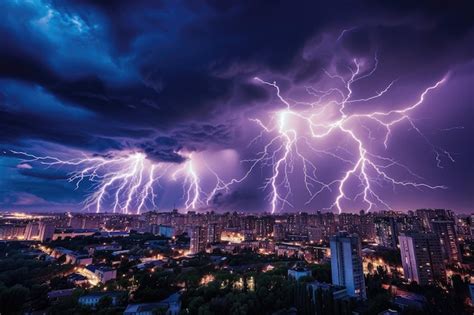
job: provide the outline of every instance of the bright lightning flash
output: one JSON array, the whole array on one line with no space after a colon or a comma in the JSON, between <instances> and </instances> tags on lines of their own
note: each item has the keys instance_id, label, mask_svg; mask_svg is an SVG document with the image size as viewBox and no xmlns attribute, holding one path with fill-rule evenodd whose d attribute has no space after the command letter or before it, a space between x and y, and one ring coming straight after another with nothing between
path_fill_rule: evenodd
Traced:
<instances>
[{"instance_id":1,"label":"bright lightning flash","mask_svg":"<svg viewBox=\"0 0 474 315\"><path fill-rule=\"evenodd\" d=\"M256 118L251 120L261 128L261 133L250 142L249 146L263 140L263 149L257 153L255 158L241 161L249 166L243 176L226 181L207 165L206 159L195 157L195 153L177 152L186 159L180 164L165 162L151 162L143 152L119 152L110 158L97 156L66 160L50 156L38 156L23 152L11 151L27 162L39 163L47 167L66 167L76 169L70 173L69 181L75 183L77 189L86 180L93 183L93 191L85 201L85 207L100 213L107 206L117 213L139 213L150 205L156 208L157 195L154 188L166 174L173 181L182 180L185 209L196 209L210 203L219 191L230 191L232 185L242 183L260 166L270 169L270 175L265 180L262 187L270 204L272 214L286 206L292 207L292 175L301 164L304 185L309 197L306 201L307 205L324 192L334 192L336 198L328 208L343 211L343 200L362 200L370 210L377 206L391 208L376 189L386 183L394 187L410 187L418 189L445 189L443 185L430 185L399 161L374 152L372 143L377 142L387 150L393 128L405 121L431 147L437 167L441 168L444 159L454 162L452 154L430 142L411 117L414 110L421 106L430 92L440 87L448 79L444 78L423 90L415 102L399 109L351 112L355 106L376 101L390 91L395 81L390 82L383 90L365 98L354 98L353 83L371 76L376 71L378 62L375 57L374 67L365 70L363 63L354 59L349 67L350 73L346 75L334 75L324 71L335 87L321 91L313 87L306 87L306 93L316 100L309 102L296 101L283 96L276 82L268 82L256 77L256 81L274 89L284 108L270 115L268 123ZM341 175L332 180L323 179L314 160L318 155L339 161L345 167ZM217 182L207 195L201 187L203 172L211 173ZM327 143L339 138L347 141L343 144L328 150ZM402 179L393 175L395 170L404 171L410 179ZM353 183L358 183L357 194L351 195L349 189ZM376 136L378 130L383 130L381 138Z\"/></svg>"},{"instance_id":2,"label":"bright lightning flash","mask_svg":"<svg viewBox=\"0 0 474 315\"><path fill-rule=\"evenodd\" d=\"M371 152L369 142L376 140L372 133L374 125L384 130L382 142L386 150L393 128L404 120L425 140L432 149L438 167L441 167L442 156L454 162L452 154L432 144L416 125L410 114L423 103L428 94L442 85L446 81L446 77L426 88L420 95L417 101L400 109L381 111L373 111L351 114L346 111L349 105L377 100L391 89L395 81L390 82L383 90L367 98L353 98L353 83L371 76L377 69L378 61L375 57L374 67L366 71L362 70L362 63L355 59L349 68L351 73L346 77L339 75L333 75L326 71L329 80L336 81L339 87L323 90L307 87L306 92L317 99L313 102L298 102L282 96L280 89L276 82L268 82L256 77L256 81L275 89L277 97L285 107L274 115L267 124L258 119L250 119L261 128L261 132L251 143L252 145L266 136L270 137L256 158L242 161L250 165L243 177L226 182L219 180L212 194L222 190L228 190L231 185L245 180L258 165L271 168L271 175L265 181L263 189L269 192L267 196L273 213L287 205L291 207L290 197L292 193L290 175L294 170L296 160L302 165L303 181L309 196L306 205L311 202L324 191L336 191L337 195L329 209L343 210L343 200L347 200L361 198L370 210L378 205L391 209L377 191L375 186L380 186L384 182L394 186L433 189L445 189L443 185L431 185L426 183L406 166L393 159ZM348 166L340 177L329 181L323 181L318 178L317 168L313 160L318 155L324 155L338 160ZM344 136L355 149L350 152L350 147L340 146L335 150L321 150L316 146L338 134ZM396 168L404 170L408 175L417 180L401 180L390 174ZM348 187L350 181L358 182L359 191L353 198L349 197Z\"/></svg>"},{"instance_id":3,"label":"bright lightning flash","mask_svg":"<svg viewBox=\"0 0 474 315\"><path fill-rule=\"evenodd\" d=\"M69 174L68 181L75 184L75 188L79 189L81 183L88 181L92 183L92 191L84 201L84 209L92 209L98 213L111 209L114 213L137 214L150 207L157 209L157 195L156 188L164 181L182 182L184 206L186 210L198 208L207 204L206 199L211 196L206 194L201 186L201 177L207 174L219 181L219 177L204 161L204 157L195 152L180 151L176 153L185 159L182 163L158 162L149 160L143 152L116 152L110 156L104 157L100 156L88 157L66 160L51 156L39 156L24 152L10 150L14 155L22 157L22 163L38 163L48 168L53 167L61 167L74 169ZM206 164L206 168L202 168L200 164Z\"/></svg>"},{"instance_id":4,"label":"bright lightning flash","mask_svg":"<svg viewBox=\"0 0 474 315\"><path fill-rule=\"evenodd\" d=\"M93 191L84 202L85 209L92 209L98 213L104 211L105 207L112 209L114 213L123 213L127 214L138 213L152 205L155 210L157 194L154 187L159 184L160 179L171 172L171 178L175 180L178 174L184 176L183 187L186 193L185 208L195 208L198 204L201 193L198 176L194 169L192 154L186 156L187 160L181 164L165 162L153 162L146 158L145 154L140 152L120 153L114 157L102 157L98 156L64 160L51 156L38 156L24 152L9 150L14 154L23 157L22 162L37 163L47 167L70 167L74 169L69 175L68 181L74 183L77 190L83 181L93 182Z\"/></svg>"},{"instance_id":5,"label":"bright lightning flash","mask_svg":"<svg viewBox=\"0 0 474 315\"><path fill-rule=\"evenodd\" d=\"M204 194L200 186L200 180L196 170L196 164L193 160L193 154L191 153L188 154L184 153L182 155L186 157L187 161L171 175L172 179L175 180L180 177L184 177L183 184L183 189L186 209L196 209L198 206L203 204L201 198Z\"/></svg>"}]
</instances>

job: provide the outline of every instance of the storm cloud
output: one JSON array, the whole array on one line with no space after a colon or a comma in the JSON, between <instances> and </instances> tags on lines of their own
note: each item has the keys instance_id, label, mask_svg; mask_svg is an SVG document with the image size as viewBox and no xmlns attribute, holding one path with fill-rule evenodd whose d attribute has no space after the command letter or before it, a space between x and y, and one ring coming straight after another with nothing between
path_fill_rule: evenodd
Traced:
<instances>
[{"instance_id":1,"label":"storm cloud","mask_svg":"<svg viewBox=\"0 0 474 315\"><path fill-rule=\"evenodd\" d=\"M450 189L433 199L429 193L422 198L411 193L397 196L393 202L401 208L410 204L467 209L473 205L474 169L468 158L473 154L472 143L473 96L472 90L474 63L474 11L469 1L444 2L436 1L299 1L90 1L36 0L24 2L6 0L0 4L0 10L5 13L0 25L0 148L54 156L54 147L92 155L106 156L109 152L124 150L144 152L150 161L182 164L187 158L183 153L232 149L241 153L241 159L251 158L253 152L248 146L256 128L247 126L249 116L278 108L279 104L272 90L256 85L252 78L257 77L278 82L284 94L296 86L310 85L319 81L327 69L348 72L343 61L355 58L379 59L378 71L372 80L361 82L357 93L363 96L382 89L384 83L396 79L400 86L389 107L414 99L422 89L449 73L451 82L430 110L425 111L421 124L434 141L454 151L456 163L440 171L426 169L421 160L408 155L403 156L434 181L447 181ZM40 206L80 200L87 189L66 200L59 198L52 188L40 189L38 182L60 181L66 175L24 167L11 167L22 163L14 156L3 154L0 160L0 209L29 206L37 199ZM255 210L264 206L263 194L255 193L265 179L264 173L247 183L252 189L237 187L231 194L215 196L215 206ZM437 131L459 125L466 127L442 133ZM65 182L57 191L68 190ZM175 201L171 200L162 207L171 207ZM18 198L6 198L16 192Z\"/></svg>"}]
</instances>

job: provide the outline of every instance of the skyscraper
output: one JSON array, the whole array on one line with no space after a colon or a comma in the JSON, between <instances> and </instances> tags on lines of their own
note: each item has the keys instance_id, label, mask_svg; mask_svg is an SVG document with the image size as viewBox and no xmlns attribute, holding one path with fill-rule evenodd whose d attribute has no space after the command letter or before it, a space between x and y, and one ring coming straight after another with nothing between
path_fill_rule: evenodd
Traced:
<instances>
[{"instance_id":1,"label":"skyscraper","mask_svg":"<svg viewBox=\"0 0 474 315\"><path fill-rule=\"evenodd\" d=\"M41 221L39 224L39 240L42 242L44 242L52 240L55 229L54 223L50 222Z\"/></svg>"},{"instance_id":2,"label":"skyscraper","mask_svg":"<svg viewBox=\"0 0 474 315\"><path fill-rule=\"evenodd\" d=\"M385 247L392 248L396 248L398 241L398 226L395 217L380 217L375 220L376 240L378 245Z\"/></svg>"},{"instance_id":3,"label":"skyscraper","mask_svg":"<svg viewBox=\"0 0 474 315\"><path fill-rule=\"evenodd\" d=\"M34 221L28 223L25 230L25 234L24 239L27 240L37 240L39 236L39 223Z\"/></svg>"},{"instance_id":4,"label":"skyscraper","mask_svg":"<svg viewBox=\"0 0 474 315\"><path fill-rule=\"evenodd\" d=\"M273 231L274 240L277 241L281 241L285 239L286 235L285 229L285 225L283 223L279 223L279 222L274 224Z\"/></svg>"},{"instance_id":5,"label":"skyscraper","mask_svg":"<svg viewBox=\"0 0 474 315\"><path fill-rule=\"evenodd\" d=\"M265 238L270 236L273 231L274 219L272 216L263 216L256 219L256 235L261 238Z\"/></svg>"},{"instance_id":6,"label":"skyscraper","mask_svg":"<svg viewBox=\"0 0 474 315\"><path fill-rule=\"evenodd\" d=\"M345 286L349 295L361 299L366 299L366 293L365 282L362 263L360 239L356 234L349 234L346 232L340 232L330 238L331 258L332 283L336 285Z\"/></svg>"},{"instance_id":7,"label":"skyscraper","mask_svg":"<svg viewBox=\"0 0 474 315\"><path fill-rule=\"evenodd\" d=\"M219 242L220 240L220 227L218 223L209 223L207 227L207 243L212 243Z\"/></svg>"},{"instance_id":8,"label":"skyscraper","mask_svg":"<svg viewBox=\"0 0 474 315\"><path fill-rule=\"evenodd\" d=\"M68 226L75 229L79 229L83 228L83 216L79 214L73 214L75 215L71 215L69 218Z\"/></svg>"},{"instance_id":9,"label":"skyscraper","mask_svg":"<svg viewBox=\"0 0 474 315\"><path fill-rule=\"evenodd\" d=\"M409 281L415 281L421 285L426 285L432 283L436 280L446 279L445 267L444 265L440 241L436 234L431 233L408 232L399 236L401 258L405 277Z\"/></svg>"},{"instance_id":10,"label":"skyscraper","mask_svg":"<svg viewBox=\"0 0 474 315\"><path fill-rule=\"evenodd\" d=\"M205 251L206 246L207 234L207 230L204 228L200 226L194 226L189 229L190 237L190 253L192 254L196 254Z\"/></svg>"},{"instance_id":11,"label":"skyscraper","mask_svg":"<svg viewBox=\"0 0 474 315\"><path fill-rule=\"evenodd\" d=\"M359 233L358 233L362 239L371 240L375 239L375 229L374 218L372 213L366 213L362 210L361 209L360 216L360 224Z\"/></svg>"},{"instance_id":12,"label":"skyscraper","mask_svg":"<svg viewBox=\"0 0 474 315\"><path fill-rule=\"evenodd\" d=\"M457 263L461 261L461 257L454 222L451 220L433 220L432 223L433 232L437 235L440 240L444 259L446 263Z\"/></svg>"},{"instance_id":13,"label":"skyscraper","mask_svg":"<svg viewBox=\"0 0 474 315\"><path fill-rule=\"evenodd\" d=\"M451 210L441 209L419 209L417 210L416 211L416 215L421 221L424 230L428 232L433 232L433 228L432 223L433 220L452 220L453 218L453 214Z\"/></svg>"}]
</instances>

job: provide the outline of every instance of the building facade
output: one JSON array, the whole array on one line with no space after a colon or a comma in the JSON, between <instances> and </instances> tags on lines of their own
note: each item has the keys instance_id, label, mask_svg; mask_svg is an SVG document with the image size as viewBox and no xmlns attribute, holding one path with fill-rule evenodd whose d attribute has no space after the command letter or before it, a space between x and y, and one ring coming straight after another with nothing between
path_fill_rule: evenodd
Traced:
<instances>
[{"instance_id":1,"label":"building facade","mask_svg":"<svg viewBox=\"0 0 474 315\"><path fill-rule=\"evenodd\" d=\"M334 285L345 286L349 295L361 299L366 299L366 292L362 261L360 238L355 234L350 234L346 232L340 232L330 238L331 258L332 282Z\"/></svg>"},{"instance_id":2,"label":"building facade","mask_svg":"<svg viewBox=\"0 0 474 315\"><path fill-rule=\"evenodd\" d=\"M200 226L194 226L189 229L190 243L190 253L192 254L196 254L205 251L207 238L207 230L204 228Z\"/></svg>"},{"instance_id":3,"label":"building facade","mask_svg":"<svg viewBox=\"0 0 474 315\"><path fill-rule=\"evenodd\" d=\"M444 280L446 276L445 266L443 260L443 256L439 239L436 234L431 233L408 232L399 236L400 247L400 251L404 273L404 277L409 281L415 281L421 285L425 285L430 284L437 280Z\"/></svg>"},{"instance_id":4,"label":"building facade","mask_svg":"<svg viewBox=\"0 0 474 315\"><path fill-rule=\"evenodd\" d=\"M454 221L450 220L432 220L432 226L433 232L437 235L440 240L442 250L444 259L446 263L452 264L461 262L461 258L459 246Z\"/></svg>"}]
</instances>

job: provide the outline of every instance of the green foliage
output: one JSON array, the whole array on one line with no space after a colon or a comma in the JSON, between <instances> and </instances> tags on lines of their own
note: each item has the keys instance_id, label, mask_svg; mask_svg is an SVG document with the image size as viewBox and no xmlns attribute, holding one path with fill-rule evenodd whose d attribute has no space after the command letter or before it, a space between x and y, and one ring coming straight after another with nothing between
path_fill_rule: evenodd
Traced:
<instances>
[{"instance_id":1,"label":"green foliage","mask_svg":"<svg viewBox=\"0 0 474 315\"><path fill-rule=\"evenodd\" d=\"M151 273L149 272L142 272L135 274L135 278L139 284L138 289L134 293L134 302L140 303L153 302L157 301L164 299L178 290L175 285L178 280L177 276L173 272L161 271Z\"/></svg>"},{"instance_id":2,"label":"green foliage","mask_svg":"<svg viewBox=\"0 0 474 315\"><path fill-rule=\"evenodd\" d=\"M160 307L162 308L157 308L152 311L153 315L166 315L167 309L166 307Z\"/></svg>"},{"instance_id":3,"label":"green foliage","mask_svg":"<svg viewBox=\"0 0 474 315\"><path fill-rule=\"evenodd\" d=\"M48 307L48 300L46 296L51 287L46 283L53 278L53 285L59 285L62 280L59 280L63 273L67 272L73 267L69 265L60 265L42 260L35 259L35 256L29 255L30 250L29 246L19 242L9 242L0 244L0 251L2 254L2 259L0 259L0 313L5 314L15 314L27 309L30 310L36 310Z\"/></svg>"},{"instance_id":4,"label":"green foliage","mask_svg":"<svg viewBox=\"0 0 474 315\"><path fill-rule=\"evenodd\" d=\"M108 296L103 296L99 301L97 305L97 309L100 309L98 310L109 308L111 305L112 307L112 298Z\"/></svg>"},{"instance_id":5,"label":"green foliage","mask_svg":"<svg viewBox=\"0 0 474 315\"><path fill-rule=\"evenodd\" d=\"M83 308L78 305L78 297L82 294L83 294L82 290L75 290L75 291L72 296L66 297L61 299L50 307L49 312L52 315L68 314L79 313L78 311L86 312L88 310L87 308Z\"/></svg>"},{"instance_id":6,"label":"green foliage","mask_svg":"<svg viewBox=\"0 0 474 315\"><path fill-rule=\"evenodd\" d=\"M215 280L204 286L191 287L183 294L182 314L189 314L206 315L211 314L220 314L224 310L231 315L258 314L270 314L281 309L290 308L294 303L294 282L287 280L286 273L281 269L276 269L273 271L259 274L247 273L243 275L222 271L215 273ZM246 278L254 277L255 285L255 291L248 290ZM233 284L240 280L242 278L244 285L242 289L236 289Z\"/></svg>"},{"instance_id":7,"label":"green foliage","mask_svg":"<svg viewBox=\"0 0 474 315\"><path fill-rule=\"evenodd\" d=\"M20 312L22 308L24 303L25 303L29 296L30 290L19 284L17 284L9 288L4 287L0 287L0 314L16 314Z\"/></svg>"},{"instance_id":8,"label":"green foliage","mask_svg":"<svg viewBox=\"0 0 474 315\"><path fill-rule=\"evenodd\" d=\"M368 313L371 314L377 314L391 307L390 301L391 297L389 293L387 292L381 292L372 297L368 299Z\"/></svg>"},{"instance_id":9,"label":"green foliage","mask_svg":"<svg viewBox=\"0 0 474 315\"><path fill-rule=\"evenodd\" d=\"M331 283L331 268L330 264L319 264L315 265L311 265L310 268L312 273L312 277L316 280L320 282Z\"/></svg>"}]
</instances>

